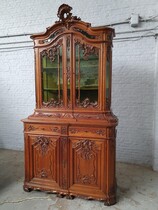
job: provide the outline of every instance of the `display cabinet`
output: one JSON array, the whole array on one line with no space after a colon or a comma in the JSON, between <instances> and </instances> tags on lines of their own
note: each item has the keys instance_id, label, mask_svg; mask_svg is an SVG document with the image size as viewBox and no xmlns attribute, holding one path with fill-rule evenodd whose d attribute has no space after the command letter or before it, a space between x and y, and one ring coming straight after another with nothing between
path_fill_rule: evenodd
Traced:
<instances>
[{"instance_id":1,"label":"display cabinet","mask_svg":"<svg viewBox=\"0 0 158 210\"><path fill-rule=\"evenodd\" d=\"M80 18L73 16L71 12L72 8L68 5L64 4L59 7L57 15L59 19L53 26L47 28L46 32L41 34L35 34L30 37L34 40L35 62L36 105L34 113L27 118L23 120L24 126L25 150L25 174L24 191L41 190L58 193L58 196L64 196L71 198L78 196L90 199L95 199L104 201L106 205L113 205L116 201L115 153L115 148L116 128L118 121L111 111L111 92L112 70L112 41L114 34L114 30L105 26L97 27L91 27L90 23L83 22Z\"/></svg>"}]
</instances>

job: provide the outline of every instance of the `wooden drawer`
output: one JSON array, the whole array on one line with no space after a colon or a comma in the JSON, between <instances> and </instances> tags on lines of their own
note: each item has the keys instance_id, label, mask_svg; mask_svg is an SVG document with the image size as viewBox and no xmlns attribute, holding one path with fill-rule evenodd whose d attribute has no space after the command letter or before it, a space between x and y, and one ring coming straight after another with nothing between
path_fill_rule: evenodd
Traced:
<instances>
[{"instance_id":1,"label":"wooden drawer","mask_svg":"<svg viewBox=\"0 0 158 210\"><path fill-rule=\"evenodd\" d=\"M116 137L115 136L115 129L112 127L103 127L105 128L97 127L77 127L72 126L70 127L69 128L69 136L75 136L90 137L107 138L107 139L112 138Z\"/></svg>"},{"instance_id":2,"label":"wooden drawer","mask_svg":"<svg viewBox=\"0 0 158 210\"><path fill-rule=\"evenodd\" d=\"M69 130L69 136L75 136L90 137L104 137L105 139L106 133L106 129L95 128L89 127L88 128L84 127L70 127Z\"/></svg>"},{"instance_id":3,"label":"wooden drawer","mask_svg":"<svg viewBox=\"0 0 158 210\"><path fill-rule=\"evenodd\" d=\"M52 135L58 135L60 134L67 135L67 126L55 125L56 124L51 125L53 124L42 124L26 123L24 126L24 132L37 134L41 133L39 134L44 133L45 135L45 133L49 134L48 133Z\"/></svg>"}]
</instances>

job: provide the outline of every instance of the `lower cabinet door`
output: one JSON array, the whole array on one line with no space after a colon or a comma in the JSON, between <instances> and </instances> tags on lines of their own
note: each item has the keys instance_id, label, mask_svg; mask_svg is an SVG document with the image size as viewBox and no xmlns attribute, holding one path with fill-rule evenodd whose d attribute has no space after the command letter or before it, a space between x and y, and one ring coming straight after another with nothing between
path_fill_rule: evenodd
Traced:
<instances>
[{"instance_id":1,"label":"lower cabinet door","mask_svg":"<svg viewBox=\"0 0 158 210\"><path fill-rule=\"evenodd\" d=\"M71 194L83 196L89 198L93 198L101 200L105 200L106 188L106 141L103 139L80 138L76 138L72 137L74 138L70 138L70 186L69 191Z\"/></svg>"},{"instance_id":2,"label":"lower cabinet door","mask_svg":"<svg viewBox=\"0 0 158 210\"><path fill-rule=\"evenodd\" d=\"M46 189L54 189L54 190L59 188L59 167L58 169L59 161L59 137L45 136L47 135L41 136L43 135L27 135L25 138L25 183L30 184L34 187Z\"/></svg>"}]
</instances>

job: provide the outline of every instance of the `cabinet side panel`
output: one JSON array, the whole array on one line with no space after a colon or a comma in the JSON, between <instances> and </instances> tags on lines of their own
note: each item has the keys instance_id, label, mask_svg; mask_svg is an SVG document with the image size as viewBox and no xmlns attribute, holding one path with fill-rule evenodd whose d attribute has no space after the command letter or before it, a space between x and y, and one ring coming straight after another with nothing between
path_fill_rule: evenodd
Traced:
<instances>
[{"instance_id":1,"label":"cabinet side panel","mask_svg":"<svg viewBox=\"0 0 158 210\"><path fill-rule=\"evenodd\" d=\"M107 173L106 177L107 181L107 202L110 203L115 203L116 201L116 184L115 167L115 160L116 162L115 157L116 159L115 150L116 144L115 139L111 139L107 140Z\"/></svg>"}]
</instances>

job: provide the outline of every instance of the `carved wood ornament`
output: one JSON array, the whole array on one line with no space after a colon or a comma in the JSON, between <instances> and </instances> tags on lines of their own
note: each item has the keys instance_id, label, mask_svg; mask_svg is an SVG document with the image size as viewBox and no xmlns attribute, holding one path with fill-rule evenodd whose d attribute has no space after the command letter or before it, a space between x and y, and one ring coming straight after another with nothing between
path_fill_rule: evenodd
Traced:
<instances>
[{"instance_id":1,"label":"carved wood ornament","mask_svg":"<svg viewBox=\"0 0 158 210\"><path fill-rule=\"evenodd\" d=\"M45 155L48 149L50 143L50 139L46 137L42 136L38 136L36 139L35 145L38 144L41 146L41 150L43 155Z\"/></svg>"},{"instance_id":2,"label":"carved wood ornament","mask_svg":"<svg viewBox=\"0 0 158 210\"><path fill-rule=\"evenodd\" d=\"M77 143L73 144L73 149L74 147L79 154L80 154L83 159L88 160L94 157L96 153L98 148L97 147L96 143L94 141L87 139L83 139L85 140L79 140Z\"/></svg>"},{"instance_id":3,"label":"carved wood ornament","mask_svg":"<svg viewBox=\"0 0 158 210\"><path fill-rule=\"evenodd\" d=\"M58 50L63 43L61 42L64 40L60 39L57 43L55 43L52 47L42 51L41 54L42 58L43 57L45 56L49 58L51 62L55 62L53 61L55 60L57 55L58 55L59 51Z\"/></svg>"},{"instance_id":4,"label":"carved wood ornament","mask_svg":"<svg viewBox=\"0 0 158 210\"><path fill-rule=\"evenodd\" d=\"M114 30L105 26L95 27L91 27L90 23L83 22L80 18L72 15L72 7L66 4L62 4L59 8L57 13L58 21L53 25L47 28L45 33L31 35L34 42L35 50L36 107L34 113L24 120L25 148L25 173L24 190L29 191L36 189L58 193L62 198L65 194L67 197L80 196L89 199L103 200L106 205L111 205L116 203L116 181L115 172L116 128L118 122L117 117L111 112L111 92L112 58L112 39L114 35ZM107 76L107 68L110 72ZM110 66L109 70L106 65Z\"/></svg>"},{"instance_id":5,"label":"carved wood ornament","mask_svg":"<svg viewBox=\"0 0 158 210\"><path fill-rule=\"evenodd\" d=\"M58 23L63 22L63 23L74 20L82 20L76 16L72 16L71 9L72 11L72 7L70 7L70 6L66 4L63 4L59 7L57 15L59 17L59 21L56 21L56 23Z\"/></svg>"},{"instance_id":6,"label":"carved wood ornament","mask_svg":"<svg viewBox=\"0 0 158 210\"><path fill-rule=\"evenodd\" d=\"M95 134L97 134L101 136L106 136L107 132L106 129L92 129L91 127L91 129L83 127L78 127L80 128L70 128L69 130L71 134L77 134L81 132Z\"/></svg>"}]
</instances>

